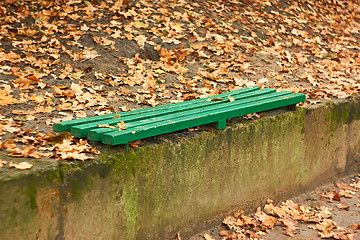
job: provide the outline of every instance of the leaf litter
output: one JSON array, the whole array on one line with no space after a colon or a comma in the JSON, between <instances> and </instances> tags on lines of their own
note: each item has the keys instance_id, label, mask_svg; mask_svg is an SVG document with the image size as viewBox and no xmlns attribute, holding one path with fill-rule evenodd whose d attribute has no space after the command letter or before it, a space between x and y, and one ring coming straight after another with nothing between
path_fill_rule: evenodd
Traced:
<instances>
[{"instance_id":1,"label":"leaf litter","mask_svg":"<svg viewBox=\"0 0 360 240\"><path fill-rule=\"evenodd\" d=\"M320 189L304 195L297 200L304 204L289 200L275 205L272 200L267 200L266 204L262 207L258 207L254 214L246 215L244 210L240 209L236 210L233 214L226 217L222 220L223 225L191 237L190 240L210 239L219 240L250 239L248 240L261 239L333 239L352 240L359 239L360 235L360 219L358 216L360 209L360 200L359 192L360 174L350 179L346 178L347 183L343 182L339 182L335 185L322 187ZM338 198L335 203L333 199L334 192L339 196L339 192L345 190L353 197L350 200L344 196Z\"/></svg>"},{"instance_id":2,"label":"leaf litter","mask_svg":"<svg viewBox=\"0 0 360 240\"><path fill-rule=\"evenodd\" d=\"M298 0L256 0L182 1L160 0L122 1L110 0L104 1L26 0L22 1L6 0L0 2L0 146L12 156L41 157L54 157L59 160L70 159L86 160L83 144L88 147L87 154L97 151L78 139L70 137L71 145L66 139L67 149L70 145L74 149L63 154L58 147L49 148L49 136L56 136L50 129L54 122L124 111L138 108L185 101L217 94L238 88L255 85L305 93L308 99L302 106L314 105L324 99L345 98L358 93L360 88L360 61L359 20L360 2L348 0L333 1L329 0L314 1ZM126 129L126 122L119 121L118 130ZM259 118L262 114L244 116L248 119ZM340 195L349 194L344 190ZM230 96L227 101L235 101ZM31 128L32 133L24 131Z\"/></svg>"}]
</instances>

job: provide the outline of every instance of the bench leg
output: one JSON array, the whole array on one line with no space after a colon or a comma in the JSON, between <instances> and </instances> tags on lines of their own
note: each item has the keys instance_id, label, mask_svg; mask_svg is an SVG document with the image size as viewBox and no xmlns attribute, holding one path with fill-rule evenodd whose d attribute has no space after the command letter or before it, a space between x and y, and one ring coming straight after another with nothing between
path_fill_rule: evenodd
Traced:
<instances>
[{"instance_id":1,"label":"bench leg","mask_svg":"<svg viewBox=\"0 0 360 240\"><path fill-rule=\"evenodd\" d=\"M126 152L129 152L129 145L130 144L126 143Z\"/></svg>"},{"instance_id":2,"label":"bench leg","mask_svg":"<svg viewBox=\"0 0 360 240\"><path fill-rule=\"evenodd\" d=\"M226 119L222 119L224 120L221 120L217 122L216 123L216 127L218 130L223 129L227 128L226 127Z\"/></svg>"}]
</instances>

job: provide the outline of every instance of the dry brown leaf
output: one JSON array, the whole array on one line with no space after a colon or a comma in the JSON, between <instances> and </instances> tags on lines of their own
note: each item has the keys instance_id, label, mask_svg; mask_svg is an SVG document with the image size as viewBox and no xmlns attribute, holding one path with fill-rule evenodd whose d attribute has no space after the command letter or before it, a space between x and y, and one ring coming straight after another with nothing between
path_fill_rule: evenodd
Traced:
<instances>
[{"instance_id":1,"label":"dry brown leaf","mask_svg":"<svg viewBox=\"0 0 360 240\"><path fill-rule=\"evenodd\" d=\"M139 35L133 39L137 42L141 49L144 49L145 43L147 39L146 36L142 35Z\"/></svg>"},{"instance_id":2,"label":"dry brown leaf","mask_svg":"<svg viewBox=\"0 0 360 240\"><path fill-rule=\"evenodd\" d=\"M3 167L7 162L8 161L4 161L0 159L0 167Z\"/></svg>"},{"instance_id":3,"label":"dry brown leaf","mask_svg":"<svg viewBox=\"0 0 360 240\"><path fill-rule=\"evenodd\" d=\"M325 206L321 206L320 208L321 210L319 214L319 216L320 216L325 219L331 218L333 214L332 214L331 210L327 207Z\"/></svg>"},{"instance_id":4,"label":"dry brown leaf","mask_svg":"<svg viewBox=\"0 0 360 240\"><path fill-rule=\"evenodd\" d=\"M230 102L234 102L236 100L234 98L229 95L228 98Z\"/></svg>"},{"instance_id":5,"label":"dry brown leaf","mask_svg":"<svg viewBox=\"0 0 360 240\"><path fill-rule=\"evenodd\" d=\"M48 142L51 144L56 144L60 143L66 139L69 139L71 137L71 133L69 132L63 132L61 133L55 134L47 137Z\"/></svg>"},{"instance_id":6,"label":"dry brown leaf","mask_svg":"<svg viewBox=\"0 0 360 240\"><path fill-rule=\"evenodd\" d=\"M124 121L119 121L121 122L117 123L117 126L119 131L124 130L126 129L126 125L125 125Z\"/></svg>"},{"instance_id":7,"label":"dry brown leaf","mask_svg":"<svg viewBox=\"0 0 360 240\"><path fill-rule=\"evenodd\" d=\"M355 230L360 229L360 224L351 224L351 226L350 224L351 228Z\"/></svg>"},{"instance_id":8,"label":"dry brown leaf","mask_svg":"<svg viewBox=\"0 0 360 240\"><path fill-rule=\"evenodd\" d=\"M254 215L255 218L262 223L262 225L266 228L273 228L276 223L277 223L277 219L275 217L265 214L267 213L262 212L260 207L259 207Z\"/></svg>"},{"instance_id":9,"label":"dry brown leaf","mask_svg":"<svg viewBox=\"0 0 360 240\"><path fill-rule=\"evenodd\" d=\"M344 203L340 203L336 204L336 207L343 210L347 210L348 211L350 207L351 206L349 206Z\"/></svg>"},{"instance_id":10,"label":"dry brown leaf","mask_svg":"<svg viewBox=\"0 0 360 240\"><path fill-rule=\"evenodd\" d=\"M324 234L330 233L336 226L336 225L332 220L328 219L324 219L321 223L316 224L315 228L320 231Z\"/></svg>"},{"instance_id":11,"label":"dry brown leaf","mask_svg":"<svg viewBox=\"0 0 360 240\"><path fill-rule=\"evenodd\" d=\"M226 99L222 98L213 98L211 99L207 99L206 102L215 101L222 101Z\"/></svg>"},{"instance_id":12,"label":"dry brown leaf","mask_svg":"<svg viewBox=\"0 0 360 240\"><path fill-rule=\"evenodd\" d=\"M37 152L35 147L31 145L25 145L27 146L22 146L21 149L16 148L11 151L8 155L16 157L28 157L40 159L41 158L41 154L38 151Z\"/></svg>"},{"instance_id":13,"label":"dry brown leaf","mask_svg":"<svg viewBox=\"0 0 360 240\"><path fill-rule=\"evenodd\" d=\"M116 127L115 126L111 126L108 124L104 124L100 125L102 124L97 124L97 127L102 128L106 128L115 129Z\"/></svg>"},{"instance_id":14,"label":"dry brown leaf","mask_svg":"<svg viewBox=\"0 0 360 240\"><path fill-rule=\"evenodd\" d=\"M270 214L281 218L285 217L287 215L285 211L279 207L273 205L272 200L268 199L267 202L267 203L264 207L264 211L266 214Z\"/></svg>"},{"instance_id":15,"label":"dry brown leaf","mask_svg":"<svg viewBox=\"0 0 360 240\"><path fill-rule=\"evenodd\" d=\"M204 239L207 240L215 240L210 234L206 233L204 235Z\"/></svg>"},{"instance_id":16,"label":"dry brown leaf","mask_svg":"<svg viewBox=\"0 0 360 240\"><path fill-rule=\"evenodd\" d=\"M344 190L340 190L339 195L346 198L353 198L354 196L346 191Z\"/></svg>"},{"instance_id":17,"label":"dry brown leaf","mask_svg":"<svg viewBox=\"0 0 360 240\"><path fill-rule=\"evenodd\" d=\"M133 141L128 143L130 147L135 148L137 148L143 144L143 141L141 140L135 140L137 141Z\"/></svg>"},{"instance_id":18,"label":"dry brown leaf","mask_svg":"<svg viewBox=\"0 0 360 240\"><path fill-rule=\"evenodd\" d=\"M297 223L297 221L295 221L289 218L284 218L286 219L280 219L285 226L286 230L286 233L285 234L291 237L294 237L294 230L295 232L298 228L295 226Z\"/></svg>"},{"instance_id":19,"label":"dry brown leaf","mask_svg":"<svg viewBox=\"0 0 360 240\"><path fill-rule=\"evenodd\" d=\"M12 139L8 139L10 140L7 140L0 145L0 149L9 149L7 150L15 149L16 147L16 145Z\"/></svg>"},{"instance_id":20,"label":"dry brown leaf","mask_svg":"<svg viewBox=\"0 0 360 240\"><path fill-rule=\"evenodd\" d=\"M336 184L338 187L338 188L343 190L354 191L355 189L347 184L342 182L340 182Z\"/></svg>"},{"instance_id":21,"label":"dry brown leaf","mask_svg":"<svg viewBox=\"0 0 360 240\"><path fill-rule=\"evenodd\" d=\"M225 230L221 230L219 234L221 234L219 235L225 237L229 235L229 232Z\"/></svg>"},{"instance_id":22,"label":"dry brown leaf","mask_svg":"<svg viewBox=\"0 0 360 240\"><path fill-rule=\"evenodd\" d=\"M18 164L16 164L12 162L9 163L9 168L15 168L21 170L31 169L33 166L34 165L27 162L22 162Z\"/></svg>"}]
</instances>

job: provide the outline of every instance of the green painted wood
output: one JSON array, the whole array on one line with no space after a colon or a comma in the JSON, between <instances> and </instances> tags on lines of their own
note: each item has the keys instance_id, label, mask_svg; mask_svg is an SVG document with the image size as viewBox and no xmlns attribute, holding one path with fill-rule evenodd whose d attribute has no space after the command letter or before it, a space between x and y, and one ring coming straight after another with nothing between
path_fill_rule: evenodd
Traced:
<instances>
[{"instance_id":1,"label":"green painted wood","mask_svg":"<svg viewBox=\"0 0 360 240\"><path fill-rule=\"evenodd\" d=\"M263 94L254 95L250 98L245 98L237 100L233 102L225 101L220 104L214 104L210 107L202 107L180 112L174 112L170 114L162 116L157 116L153 117L130 122L125 122L127 130L131 130L136 127L145 127L148 125L152 125L157 126L157 124L167 120L178 121L176 120L182 117L186 117L190 118L198 116L199 114L203 114L207 113L211 114L211 112L215 110L219 110L231 107L231 108L235 108L245 104L266 99L270 99L276 97L290 95L293 93L287 91L277 92L271 91L274 89L264 89ZM88 135L88 139L94 141L101 141L102 136L107 133L115 131L114 129L106 128L97 128L89 131ZM115 129L116 132L119 129Z\"/></svg>"},{"instance_id":2,"label":"green painted wood","mask_svg":"<svg viewBox=\"0 0 360 240\"><path fill-rule=\"evenodd\" d=\"M99 131L98 124L102 125L106 125L115 126L120 121L124 121L127 126L132 126L134 121L136 121L136 124L142 123L141 120L146 119L154 119L154 121L162 120L163 119L158 117L168 118L171 117L176 117L184 112L188 113L192 110L197 109L197 111L203 111L207 108L221 107L221 105L230 101L227 97L220 101L200 101L194 102L190 104L177 106L159 111L141 113L134 115L122 116L118 118L113 119L113 118L100 121L87 123L83 124L75 125L71 127L71 134L76 137L82 138L88 135L89 131L96 129L100 132L104 133L113 130L111 129L102 128ZM237 102L241 100L245 100L253 98L259 96L275 93L275 89L269 88L255 91L248 91L231 95L233 99ZM88 136L92 140L96 141L100 140ZM218 95L213 97L209 99L215 98L219 99Z\"/></svg>"},{"instance_id":3,"label":"green painted wood","mask_svg":"<svg viewBox=\"0 0 360 240\"><path fill-rule=\"evenodd\" d=\"M216 129L222 129L226 128L226 119L256 112L263 111L288 105L296 104L305 100L305 95L299 93L295 94L285 91L275 93L275 89L259 89L257 86L252 88L244 88L210 97L172 104L120 113L121 118L114 118L118 113L67 121L55 124L53 128L56 131L71 131L72 136L83 137L88 136L89 140L101 141L106 144L114 145L121 144L127 144L128 142L161 134L209 123L215 123ZM113 129L109 128L100 128L97 124L114 126L121 121L125 122L126 129L119 131L118 128Z\"/></svg>"},{"instance_id":4,"label":"green painted wood","mask_svg":"<svg viewBox=\"0 0 360 240\"><path fill-rule=\"evenodd\" d=\"M188 116L180 117L175 120L165 120L155 125L139 126L133 128L120 131L116 131L105 133L102 137L102 143L112 145L125 144L132 141L175 131L222 120L244 115L251 113L263 111L294 104L305 101L305 95L300 93L294 93L296 94L285 95L263 100L249 102L248 104L242 104L235 106L239 104L234 104L226 108L217 109L201 113L197 116L192 116L190 119ZM230 103L237 103L236 102L228 102Z\"/></svg>"},{"instance_id":5,"label":"green painted wood","mask_svg":"<svg viewBox=\"0 0 360 240\"><path fill-rule=\"evenodd\" d=\"M133 110L133 111L117 113L104 115L85 118L65 121L57 123L55 123L53 127L53 131L57 132L70 131L72 126L87 123L100 121L108 119L112 119L114 116L119 114L123 117L125 116L136 115L149 112L159 111L176 107L183 106L183 107L200 102L203 102L209 99L214 98L214 95L209 97L203 98L177 103L165 105L162 105L150 108L141 109ZM216 97L220 98L244 93L259 90L259 87L255 86L253 87L243 88L228 92L216 95Z\"/></svg>"},{"instance_id":6,"label":"green painted wood","mask_svg":"<svg viewBox=\"0 0 360 240\"><path fill-rule=\"evenodd\" d=\"M219 130L227 128L226 127L226 119L222 119L224 120L220 120L216 122L216 128Z\"/></svg>"}]
</instances>

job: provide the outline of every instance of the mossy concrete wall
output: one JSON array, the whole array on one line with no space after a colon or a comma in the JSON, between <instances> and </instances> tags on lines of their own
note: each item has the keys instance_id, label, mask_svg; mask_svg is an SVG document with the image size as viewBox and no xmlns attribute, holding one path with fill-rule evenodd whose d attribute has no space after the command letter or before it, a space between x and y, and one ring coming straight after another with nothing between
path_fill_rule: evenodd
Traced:
<instances>
[{"instance_id":1,"label":"mossy concrete wall","mask_svg":"<svg viewBox=\"0 0 360 240\"><path fill-rule=\"evenodd\" d=\"M33 170L15 176L10 172L0 172L0 225L1 239L145 239L172 239L179 230L183 238L211 224L208 220L222 217L234 208L241 207L251 209L262 203L268 198L279 200L304 191L344 175L359 171L360 167L360 103L357 97L346 101L315 106L310 109L299 109L253 121L234 120L225 130L216 130L208 132L177 133L158 137L147 142L158 142L125 152L124 147L103 147L103 154L95 161L84 163L72 163L48 161L42 164L38 163Z\"/></svg>"}]
</instances>

